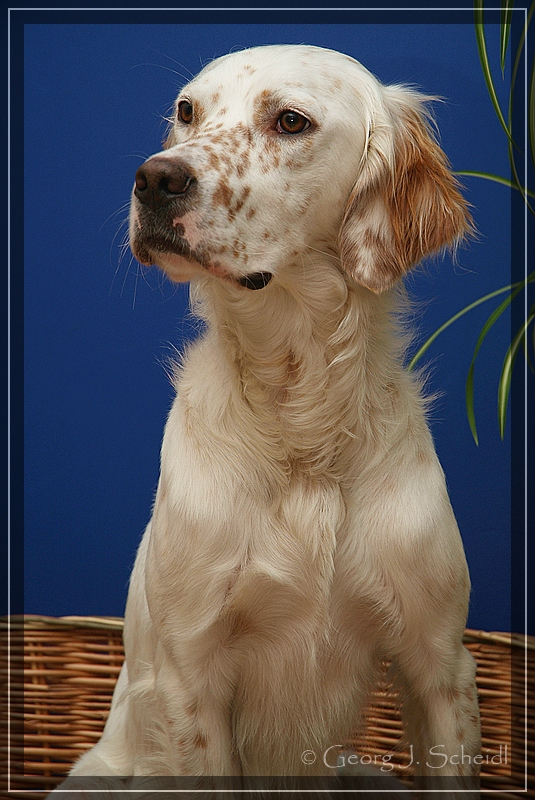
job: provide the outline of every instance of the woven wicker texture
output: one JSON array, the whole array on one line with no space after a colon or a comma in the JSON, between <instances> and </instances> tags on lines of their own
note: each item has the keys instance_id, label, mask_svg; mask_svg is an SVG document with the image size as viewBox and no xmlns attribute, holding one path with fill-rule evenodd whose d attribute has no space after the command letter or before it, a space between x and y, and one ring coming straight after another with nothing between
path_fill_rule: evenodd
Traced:
<instances>
[{"instance_id":1,"label":"woven wicker texture","mask_svg":"<svg viewBox=\"0 0 535 800\"><path fill-rule=\"evenodd\" d=\"M98 741L108 714L112 693L123 659L122 620L117 618L79 618L14 617L1 621L2 639L2 737L1 741L3 786L2 796L39 799L61 781L76 758ZM533 766L535 762L535 638L505 633L498 634L466 630L465 643L476 659L478 667L477 679L482 723L482 794L500 798L535 797ZM402 741L402 729L395 693L385 683L377 688L367 713L364 728L356 736L354 744L361 758L366 755L372 761L390 752L395 774L405 778L411 774L409 750Z\"/></svg>"}]
</instances>

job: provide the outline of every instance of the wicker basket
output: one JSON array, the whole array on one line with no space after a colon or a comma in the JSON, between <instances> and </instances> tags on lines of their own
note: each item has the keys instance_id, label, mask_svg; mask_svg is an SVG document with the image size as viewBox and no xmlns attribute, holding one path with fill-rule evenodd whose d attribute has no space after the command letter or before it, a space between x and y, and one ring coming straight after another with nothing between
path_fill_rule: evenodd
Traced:
<instances>
[{"instance_id":1,"label":"wicker basket","mask_svg":"<svg viewBox=\"0 0 535 800\"><path fill-rule=\"evenodd\" d=\"M122 619L77 617L54 618L27 616L2 620L2 689L3 711L8 711L9 725L3 724L1 749L5 763L1 774L9 776L9 796L37 800L61 782L74 760L98 741L108 714L113 689L123 660ZM535 716L535 638L506 633L489 633L467 630L464 643L477 660L482 732L482 794L506 798L535 797L533 774L535 751L533 739ZM410 774L408 753L402 742L402 728L394 692L385 683L377 688L367 713L365 727L354 740L360 756L391 753L396 773L402 777Z\"/></svg>"}]
</instances>

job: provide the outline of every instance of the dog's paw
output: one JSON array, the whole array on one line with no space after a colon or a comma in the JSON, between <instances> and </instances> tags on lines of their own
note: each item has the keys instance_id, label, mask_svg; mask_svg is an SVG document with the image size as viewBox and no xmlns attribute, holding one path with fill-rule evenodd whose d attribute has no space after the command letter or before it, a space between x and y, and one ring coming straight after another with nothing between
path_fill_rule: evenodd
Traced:
<instances>
[{"instance_id":1,"label":"dog's paw","mask_svg":"<svg viewBox=\"0 0 535 800\"><path fill-rule=\"evenodd\" d=\"M409 788L392 775L387 773L379 768L368 764L363 764L356 754L349 751L340 753L339 765L336 770L336 775L343 780L345 778L351 778L351 788L363 793L370 792L370 796L377 800L415 800Z\"/></svg>"},{"instance_id":2,"label":"dog's paw","mask_svg":"<svg viewBox=\"0 0 535 800\"><path fill-rule=\"evenodd\" d=\"M47 800L128 800L127 784L124 779L111 776L85 776L73 775L68 777L49 794Z\"/></svg>"}]
</instances>

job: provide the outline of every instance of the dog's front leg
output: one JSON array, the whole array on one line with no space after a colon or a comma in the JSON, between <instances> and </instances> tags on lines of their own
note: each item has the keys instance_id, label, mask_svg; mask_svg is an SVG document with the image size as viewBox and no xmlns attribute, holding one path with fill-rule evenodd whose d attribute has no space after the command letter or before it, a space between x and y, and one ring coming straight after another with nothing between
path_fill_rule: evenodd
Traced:
<instances>
[{"instance_id":1,"label":"dog's front leg","mask_svg":"<svg viewBox=\"0 0 535 800\"><path fill-rule=\"evenodd\" d=\"M157 675L155 685L156 698L166 730L161 743L162 751L168 750L168 765L175 764L174 774L166 767L164 774L171 774L191 776L225 776L241 774L240 762L234 750L231 725L232 715L231 710L232 684L227 678L224 664L219 664L217 651L207 652L206 637L201 637L197 640L183 641L176 652L160 652L156 664Z\"/></svg>"},{"instance_id":2,"label":"dog's front leg","mask_svg":"<svg viewBox=\"0 0 535 800\"><path fill-rule=\"evenodd\" d=\"M422 644L422 653L426 653L420 660L405 658L399 667L402 687L402 710L412 754L417 788L426 790L424 797L445 800L456 798L474 798L478 796L478 781L480 753L479 713L475 677L475 663L469 652L459 644L445 658L441 633L437 632L434 638L436 645L434 655L428 641Z\"/></svg>"},{"instance_id":3,"label":"dog's front leg","mask_svg":"<svg viewBox=\"0 0 535 800\"><path fill-rule=\"evenodd\" d=\"M472 787L476 796L480 749L479 716L474 661L462 643L470 591L468 570L460 536L447 494L443 474L430 447L426 452L421 444L416 459L401 460L402 470L391 452L391 473L386 468L378 502L365 504L364 499L374 496L371 487L363 482L357 497L355 526L362 536L349 542L348 551L355 563L367 563L366 581L360 575L361 594L368 593L380 623L377 629L380 647L397 673L402 692L402 710L408 741L412 748L412 765L419 784L425 784L425 800L461 800Z\"/></svg>"}]
</instances>

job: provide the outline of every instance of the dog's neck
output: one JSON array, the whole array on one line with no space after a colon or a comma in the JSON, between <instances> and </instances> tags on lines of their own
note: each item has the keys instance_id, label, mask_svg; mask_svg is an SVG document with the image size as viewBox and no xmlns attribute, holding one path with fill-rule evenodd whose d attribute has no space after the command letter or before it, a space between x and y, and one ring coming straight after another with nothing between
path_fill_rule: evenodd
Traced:
<instances>
[{"instance_id":1,"label":"dog's neck","mask_svg":"<svg viewBox=\"0 0 535 800\"><path fill-rule=\"evenodd\" d=\"M355 441L364 443L379 434L371 428L374 420L380 425L380 414L369 415L370 408L380 409L385 393L400 369L399 354L394 352L396 337L392 336L391 300L386 296L379 297L352 283L335 267L315 269L312 261L305 267L289 269L263 289L254 292L209 278L192 289L193 307L208 324L207 345L212 337L217 341L217 351L227 359L230 369L237 372L244 399L258 419L258 424L279 432L291 460L308 464L309 471L319 474L342 471L337 462L349 443L355 451ZM370 375L368 362L371 348L374 352L374 374Z\"/></svg>"}]
</instances>

